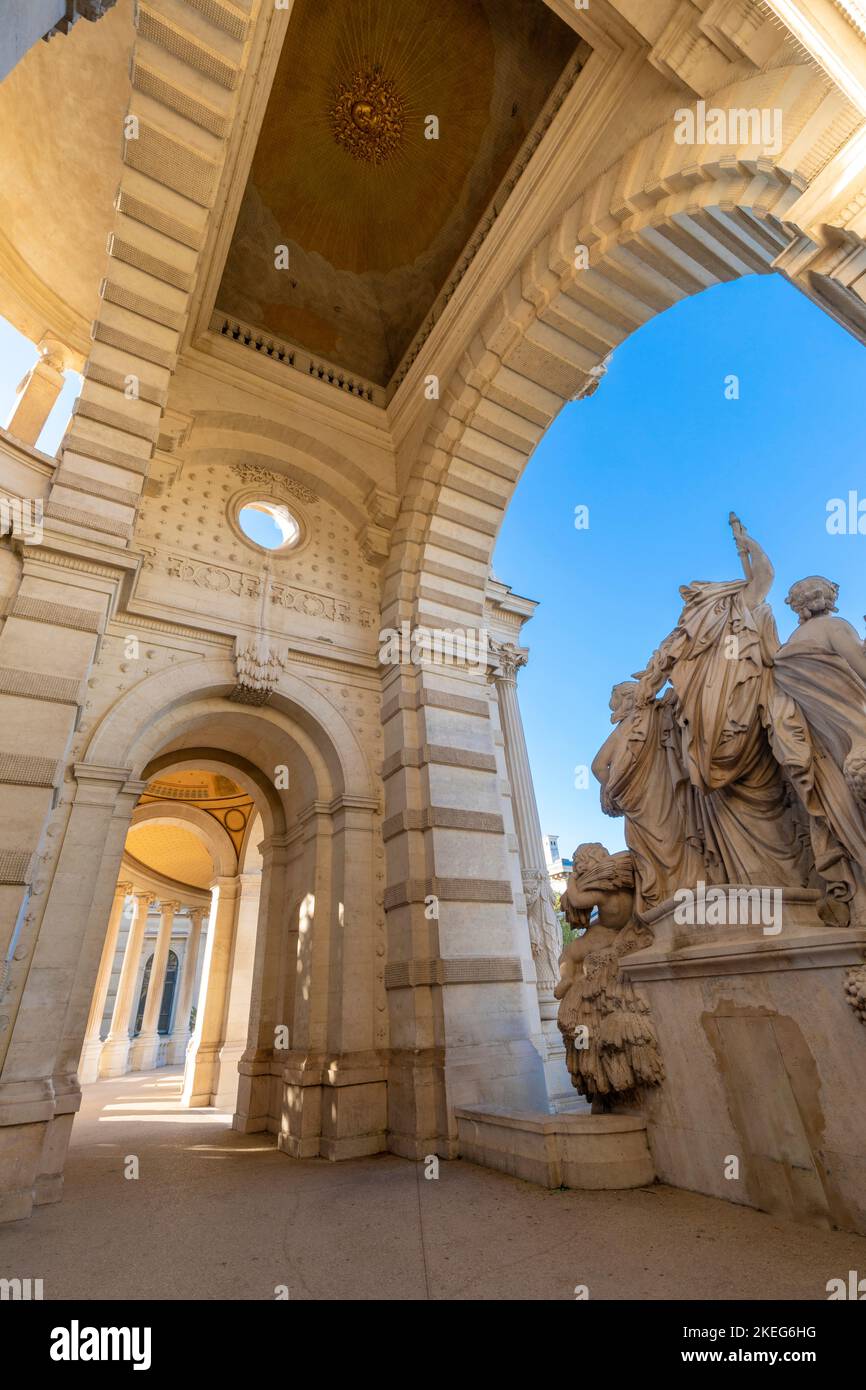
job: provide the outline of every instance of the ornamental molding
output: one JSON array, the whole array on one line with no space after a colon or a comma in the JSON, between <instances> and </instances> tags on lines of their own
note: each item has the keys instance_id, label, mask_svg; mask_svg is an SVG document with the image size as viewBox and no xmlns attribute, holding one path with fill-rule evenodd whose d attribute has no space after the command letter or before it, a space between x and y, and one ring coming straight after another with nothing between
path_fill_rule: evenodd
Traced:
<instances>
[{"instance_id":1,"label":"ornamental molding","mask_svg":"<svg viewBox=\"0 0 866 1390\"><path fill-rule=\"evenodd\" d=\"M320 617L332 622L338 622L368 628L373 627L374 615L371 609L361 606L357 607L345 600L337 599L308 590L273 581L270 586L270 602L283 608L310 617Z\"/></svg>"},{"instance_id":2,"label":"ornamental molding","mask_svg":"<svg viewBox=\"0 0 866 1390\"><path fill-rule=\"evenodd\" d=\"M288 495L300 501L312 504L319 500L317 494L303 484L288 476L267 469L259 465L241 462L230 465L231 471L247 486L254 486L283 495Z\"/></svg>"}]
</instances>

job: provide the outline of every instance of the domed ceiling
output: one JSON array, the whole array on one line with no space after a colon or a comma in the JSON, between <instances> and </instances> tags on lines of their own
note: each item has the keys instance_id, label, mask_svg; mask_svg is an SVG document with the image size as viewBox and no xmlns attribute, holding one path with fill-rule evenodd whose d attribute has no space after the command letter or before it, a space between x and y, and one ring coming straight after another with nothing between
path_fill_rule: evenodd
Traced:
<instances>
[{"instance_id":1,"label":"domed ceiling","mask_svg":"<svg viewBox=\"0 0 866 1390\"><path fill-rule=\"evenodd\" d=\"M217 299L218 311L272 333L382 386L387 384L564 73L575 76L579 36L539 0L296 0ZM288 268L276 267L276 247L288 248ZM438 139L428 138L432 116L438 121Z\"/></svg>"}]
</instances>

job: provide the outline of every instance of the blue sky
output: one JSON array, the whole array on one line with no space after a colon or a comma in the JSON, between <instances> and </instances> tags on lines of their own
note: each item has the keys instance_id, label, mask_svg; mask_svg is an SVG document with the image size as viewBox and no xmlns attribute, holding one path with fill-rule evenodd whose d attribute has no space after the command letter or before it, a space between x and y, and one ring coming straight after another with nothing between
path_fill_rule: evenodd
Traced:
<instances>
[{"instance_id":1,"label":"blue sky","mask_svg":"<svg viewBox=\"0 0 866 1390\"><path fill-rule=\"evenodd\" d=\"M520 700L544 832L560 834L560 849L567 854L583 840L600 840L612 849L623 847L622 822L602 815L594 778L588 790L575 790L574 766L589 764L610 730L608 704L611 686L640 669L674 624L681 607L677 586L694 579L722 580L742 575L726 518L733 509L770 556L777 574L770 598L783 639L797 623L783 599L793 580L821 573L841 584L839 610L863 636L866 607L866 535L829 535L826 503L855 489L866 500L866 350L779 275L749 277L696 295L651 321L619 347L595 396L565 407L533 456L509 506L494 557L496 576L541 605L523 632L531 660L519 675ZM576 505L589 506L589 530L574 529ZM725 377L739 376L739 400L725 399Z\"/></svg>"},{"instance_id":2,"label":"blue sky","mask_svg":"<svg viewBox=\"0 0 866 1390\"><path fill-rule=\"evenodd\" d=\"M681 582L739 577L740 570L726 518L732 508L767 550L778 574L770 597L783 638L795 625L783 597L794 579L821 572L841 584L840 610L863 634L866 609L866 535L829 535L827 501L855 490L866 500L866 353L857 342L779 276L751 277L704 292L658 316L619 347L595 396L565 408L531 459L508 510L494 556L498 576L541 605L523 634L531 649L530 664L520 673L520 698L544 831L559 834L564 853L583 840L600 840L612 848L622 847L622 823L601 814L596 785L577 791L573 769L590 762L610 729L607 705L611 686L640 668L677 619ZM17 383L37 357L33 345L0 320L0 394L6 418ZM80 379L71 374L38 445L54 454L68 420ZM575 506L589 506L589 530L574 529ZM725 399L725 378L739 377L739 400Z\"/></svg>"}]
</instances>

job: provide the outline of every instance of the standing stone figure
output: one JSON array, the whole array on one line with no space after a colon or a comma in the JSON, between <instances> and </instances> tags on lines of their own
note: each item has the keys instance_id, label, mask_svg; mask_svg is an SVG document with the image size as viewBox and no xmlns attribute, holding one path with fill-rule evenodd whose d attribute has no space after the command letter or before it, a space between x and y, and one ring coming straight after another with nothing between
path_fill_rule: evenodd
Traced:
<instances>
[{"instance_id":1,"label":"standing stone figure","mask_svg":"<svg viewBox=\"0 0 866 1390\"><path fill-rule=\"evenodd\" d=\"M646 1004L619 974L619 957L648 943L649 935L637 924L634 914L634 872L631 854L627 851L611 855L601 844L592 843L579 846L574 852L573 865L562 901L568 923L584 932L565 947L560 960L560 980L554 992L560 1004L557 1023L565 1041L567 1063L574 1087L592 1103L593 1112L608 1111L617 1100L633 1100L640 1087L659 1083L663 1075L657 1040Z\"/></svg>"},{"instance_id":2,"label":"standing stone figure","mask_svg":"<svg viewBox=\"0 0 866 1390\"><path fill-rule=\"evenodd\" d=\"M866 925L866 648L848 621L835 617L838 585L822 577L812 576L796 582L785 600L799 616L799 627L775 653L773 668L773 697L769 712L769 734L773 752L795 790L808 818L816 870L827 892L818 912L832 925Z\"/></svg>"},{"instance_id":3,"label":"standing stone figure","mask_svg":"<svg viewBox=\"0 0 866 1390\"><path fill-rule=\"evenodd\" d=\"M806 886L810 870L803 825L790 790L771 748L766 726L772 694L771 665L779 643L773 615L765 600L775 573L765 553L732 514L731 520L746 579L719 583L698 581L679 589L685 603L676 627L662 643L640 676L636 703L646 705L668 680L674 691L678 723L683 733L683 756L689 780L699 793L708 877L713 882Z\"/></svg>"},{"instance_id":4,"label":"standing stone figure","mask_svg":"<svg viewBox=\"0 0 866 1390\"><path fill-rule=\"evenodd\" d=\"M610 701L611 721L616 727L592 762L592 772L601 784L601 806L606 815L626 817L625 838L632 855L634 869L635 911L639 915L663 902L680 887L694 883L705 874L702 831L696 792L690 784L682 755L682 735L676 720L675 699L672 692L647 704L636 705L637 681L626 681L614 686Z\"/></svg>"}]
</instances>

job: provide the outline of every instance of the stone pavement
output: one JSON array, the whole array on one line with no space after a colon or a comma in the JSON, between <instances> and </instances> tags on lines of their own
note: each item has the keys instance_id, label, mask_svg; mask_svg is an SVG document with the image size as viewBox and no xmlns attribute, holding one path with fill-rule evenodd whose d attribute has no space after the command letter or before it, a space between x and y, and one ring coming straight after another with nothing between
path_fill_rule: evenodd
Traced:
<instances>
[{"instance_id":1,"label":"stone pavement","mask_svg":"<svg viewBox=\"0 0 866 1390\"><path fill-rule=\"evenodd\" d=\"M549 1191L461 1161L441 1162L439 1180L425 1180L423 1167L389 1155L332 1164L322 1160L295 1161L276 1151L271 1135L236 1135L225 1112L179 1109L180 1072L172 1068L87 1086L72 1138L63 1203L36 1209L31 1220L0 1228L0 1277L42 1277L45 1299L272 1299L277 1286L286 1285L292 1300L573 1299L575 1285L586 1284L592 1299L825 1299L827 1279L866 1268L866 1239L784 1223L762 1213L664 1186L617 1192ZM124 1160L132 1154L139 1158L140 1178L124 1179Z\"/></svg>"}]
</instances>

